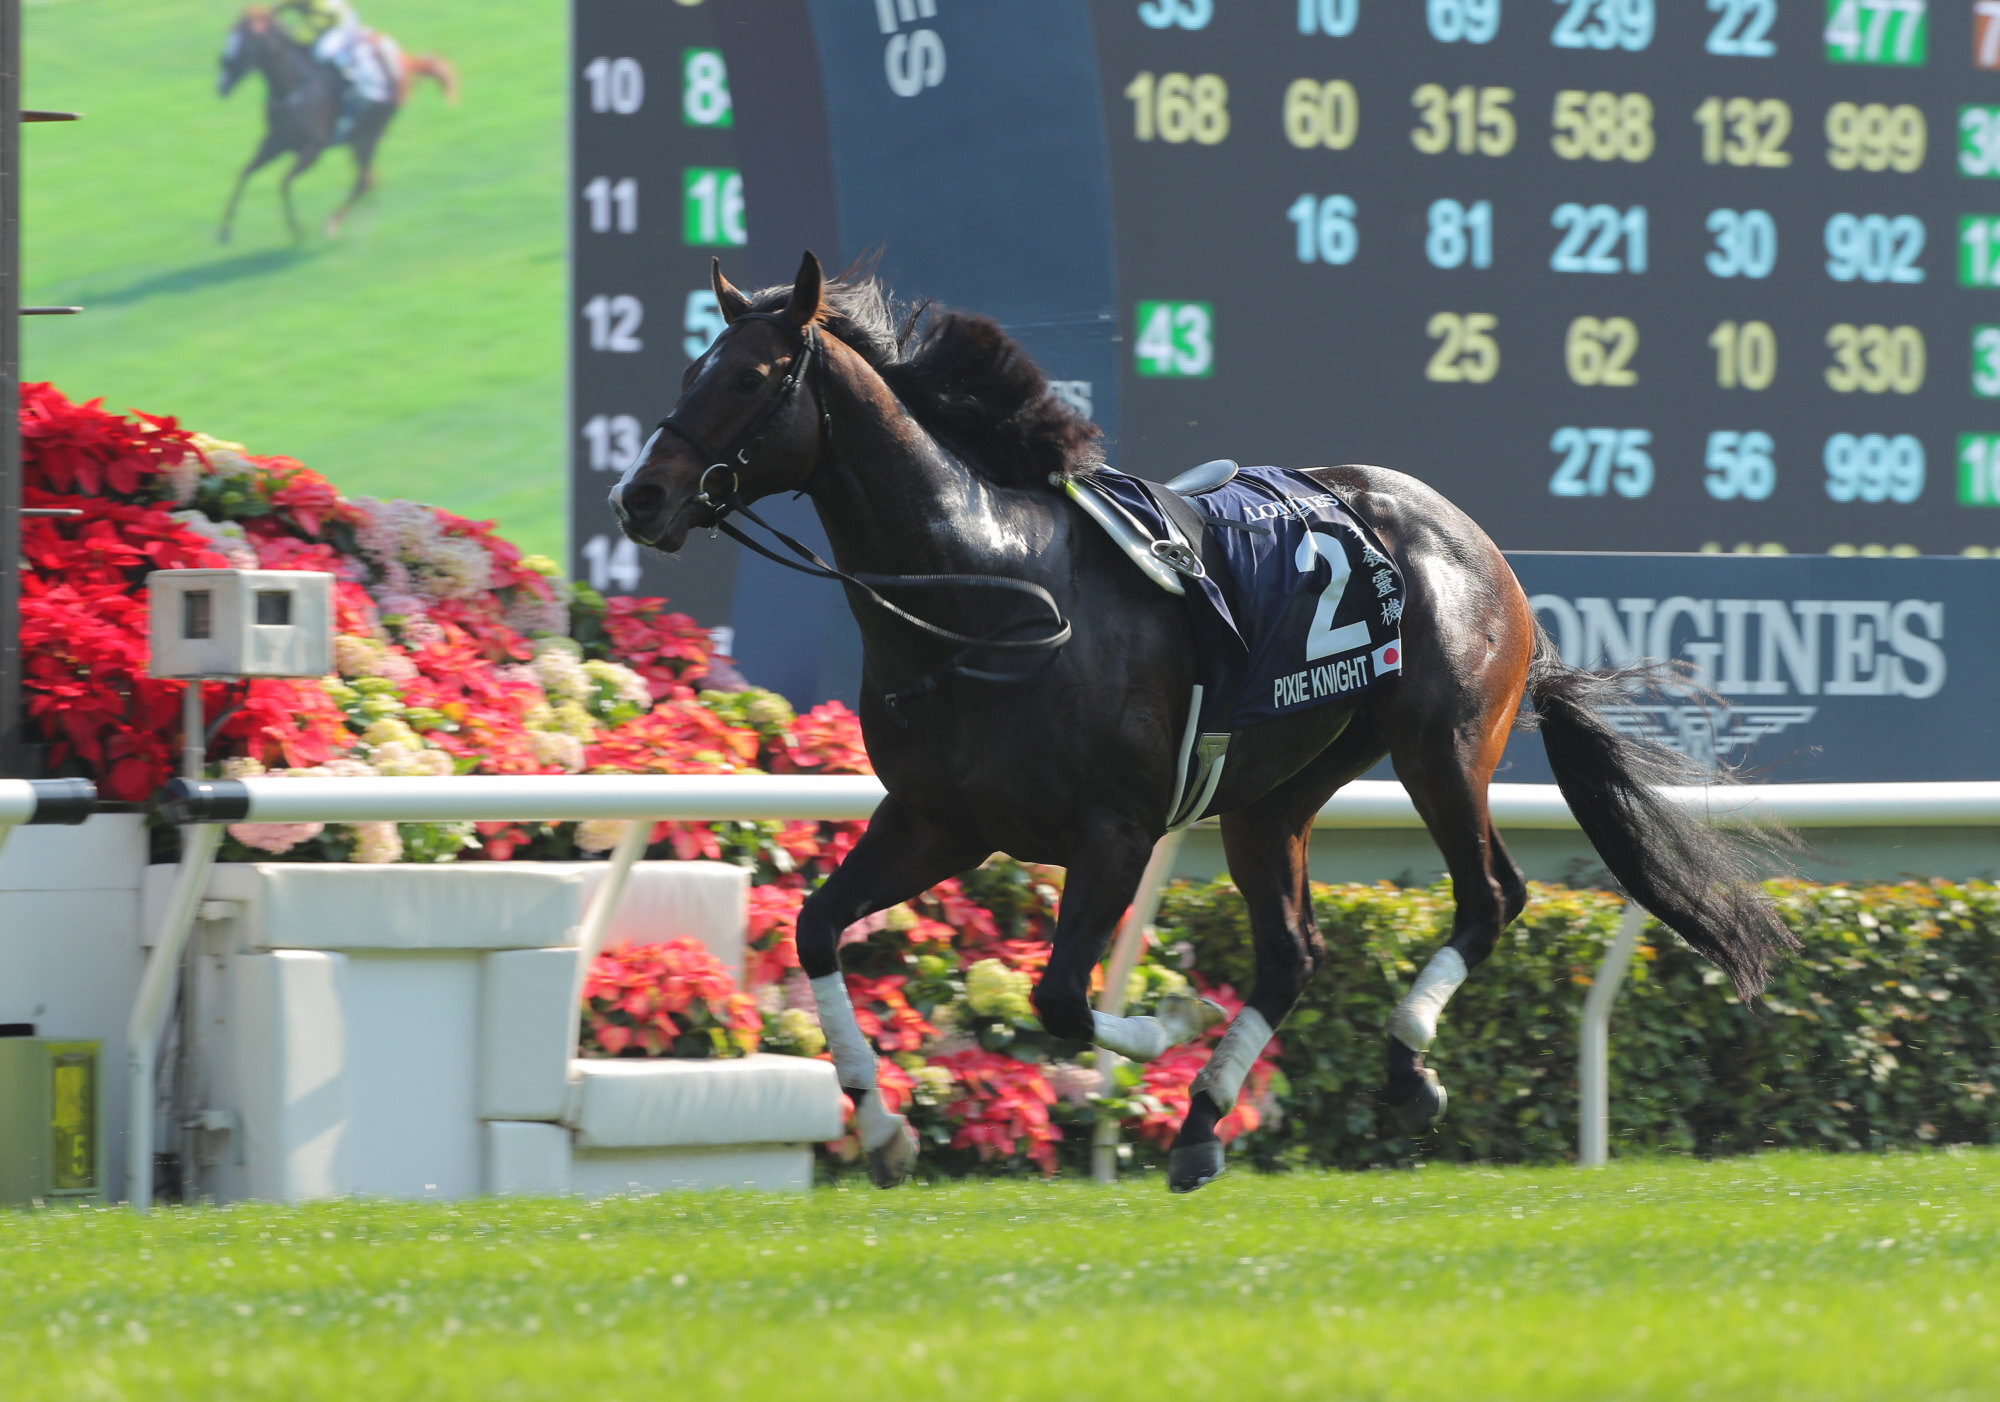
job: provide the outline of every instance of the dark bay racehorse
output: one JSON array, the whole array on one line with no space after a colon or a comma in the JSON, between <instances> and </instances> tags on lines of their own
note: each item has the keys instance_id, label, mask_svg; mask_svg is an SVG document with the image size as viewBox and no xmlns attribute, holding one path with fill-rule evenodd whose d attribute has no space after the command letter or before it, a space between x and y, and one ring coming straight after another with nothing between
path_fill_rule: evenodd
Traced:
<instances>
[{"instance_id":1,"label":"dark bay racehorse","mask_svg":"<svg viewBox=\"0 0 2000 1402\"><path fill-rule=\"evenodd\" d=\"M217 89L224 98L252 71L262 72L266 83L266 131L255 153L239 174L226 205L217 241L229 242L236 208L251 175L288 151L295 159L281 182L282 203L292 238L303 237L292 199L292 184L335 145L346 144L353 154L357 173L351 191L323 226L328 237L336 236L352 208L376 185L373 164L376 148L419 76L436 80L449 101L457 101L458 79L448 60L428 55L402 56L391 101L361 103L348 130L339 131L343 102L342 82L335 72L284 31L268 8L250 7L225 37Z\"/></svg>"},{"instance_id":2,"label":"dark bay racehorse","mask_svg":"<svg viewBox=\"0 0 2000 1402\"><path fill-rule=\"evenodd\" d=\"M813 501L840 570L887 588L880 575L1008 576L1040 587L1075 631L1040 669L1003 650L971 650L980 668L1031 673L1010 685L949 673L966 655L847 585L865 646L860 723L887 795L852 854L804 904L797 945L876 1182L888 1186L905 1175L916 1149L905 1124L880 1105L873 1052L858 1032L837 965L844 928L1001 852L1070 870L1036 1009L1050 1033L1145 1059L1213 1024L1213 1005L1164 1006L1158 1018L1111 1018L1091 1010L1088 981L1167 823L1196 661L1187 604L1155 587L1051 480L1097 469L1096 429L1048 393L1043 375L993 321L953 312L897 316L872 278L828 282L809 253L794 285L746 298L714 269L714 289L728 328L687 373L680 401L611 495L630 539L672 553L692 530L775 492L801 490ZM1373 466L1338 466L1310 472L1370 524L1406 579L1402 673L1352 702L1334 702L1236 733L1215 798L1231 872L1247 901L1255 941L1256 987L1200 1078L1169 1160L1169 1185L1180 1192L1208 1182L1223 1166L1213 1127L1233 1104L1245 1072L1324 957L1307 886L1312 818L1334 792L1388 755L1445 859L1455 888L1454 930L1390 1020L1388 1100L1413 1133L1442 1113L1445 1094L1422 1059L1444 1002L1525 905L1526 884L1488 816L1487 787L1526 694L1563 794L1608 868L1633 896L1752 996L1792 940L1753 876L1748 851L1652 792L1658 783L1699 781L1678 755L1620 734L1600 714L1626 680L1565 669L1501 553L1475 523L1416 478ZM1029 597L943 582L890 589L896 603L953 632L991 638L1055 637L1051 613Z\"/></svg>"}]
</instances>

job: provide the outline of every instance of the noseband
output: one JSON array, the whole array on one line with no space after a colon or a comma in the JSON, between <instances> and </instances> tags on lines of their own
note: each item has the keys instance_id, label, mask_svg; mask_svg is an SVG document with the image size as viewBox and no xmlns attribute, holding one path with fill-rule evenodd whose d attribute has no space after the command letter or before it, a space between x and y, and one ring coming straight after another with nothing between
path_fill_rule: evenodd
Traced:
<instances>
[{"instance_id":1,"label":"noseband","mask_svg":"<svg viewBox=\"0 0 2000 1402\"><path fill-rule=\"evenodd\" d=\"M779 313L753 312L737 316L731 326L755 319L772 323L799 339L800 349L772 397L721 452L670 412L654 430L672 432L707 459L694 499L709 510L711 535L719 530L755 553L790 570L843 583L874 607L927 636L960 649L946 664L926 674L910 687L884 696L885 709L900 729L909 727L903 706L932 692L950 676L1000 683L1019 683L1035 678L1072 635L1072 628L1050 591L1030 581L1002 576L967 574L905 575L849 574L828 563L807 546L759 517L740 495L740 474L751 466L751 456L802 387L815 361L821 363L820 384L814 396L819 419L819 454L800 491L833 452L833 430L824 379L825 354L817 322L801 328ZM878 590L940 586L990 588L1027 594L1048 607L1053 625L1043 636L1022 639L1005 636L1036 620L1016 620L987 635L969 635L938 626L888 601ZM968 659L980 652L1044 653L1041 663L1023 670L999 672L968 666ZM800 558L789 559L748 536L727 517L741 514ZM727 475L727 487L712 486L720 473Z\"/></svg>"}]
</instances>

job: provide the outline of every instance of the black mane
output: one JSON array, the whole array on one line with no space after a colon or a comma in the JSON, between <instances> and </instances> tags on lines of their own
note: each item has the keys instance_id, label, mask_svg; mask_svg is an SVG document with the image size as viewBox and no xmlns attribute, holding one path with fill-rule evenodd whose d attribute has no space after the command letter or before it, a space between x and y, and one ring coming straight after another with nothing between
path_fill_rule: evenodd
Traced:
<instances>
[{"instance_id":1,"label":"black mane","mask_svg":"<svg viewBox=\"0 0 2000 1402\"><path fill-rule=\"evenodd\" d=\"M1046 485L1052 473L1064 478L1087 473L1102 464L1098 427L1050 393L1047 378L1033 360L994 320L982 315L936 308L927 302L913 307L898 304L876 278L850 275L826 282L820 325L863 358L881 376L912 416L982 478L1001 486L1022 488ZM753 295L754 311L777 312L789 301L790 287L773 287Z\"/></svg>"}]
</instances>

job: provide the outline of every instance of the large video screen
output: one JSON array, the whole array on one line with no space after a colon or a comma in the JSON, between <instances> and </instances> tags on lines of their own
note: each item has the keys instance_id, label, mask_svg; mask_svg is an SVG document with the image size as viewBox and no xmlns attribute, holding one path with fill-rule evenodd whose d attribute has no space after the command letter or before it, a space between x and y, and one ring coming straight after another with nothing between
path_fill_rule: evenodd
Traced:
<instances>
[{"instance_id":1,"label":"large video screen","mask_svg":"<svg viewBox=\"0 0 2000 1402\"><path fill-rule=\"evenodd\" d=\"M833 266L872 252L898 292L992 312L1039 358L1061 392L1104 425L1113 464L1156 479L1212 456L1297 465L1367 460L1411 471L1446 492L1508 549L1952 553L2000 547L2000 10L1994 0L802 0L575 0L575 533L579 570L608 588L664 592L721 621L738 589L734 561L703 542L681 568L641 558L613 533L602 495L718 325L704 289L712 253L743 283L787 278L806 244Z\"/></svg>"}]
</instances>

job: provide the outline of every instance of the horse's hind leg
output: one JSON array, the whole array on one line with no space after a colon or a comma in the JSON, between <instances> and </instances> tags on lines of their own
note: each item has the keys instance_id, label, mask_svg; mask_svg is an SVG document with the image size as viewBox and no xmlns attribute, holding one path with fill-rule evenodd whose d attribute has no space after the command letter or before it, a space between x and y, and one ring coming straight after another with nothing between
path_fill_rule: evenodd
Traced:
<instances>
[{"instance_id":1,"label":"horse's hind leg","mask_svg":"<svg viewBox=\"0 0 2000 1402\"><path fill-rule=\"evenodd\" d=\"M1486 790L1505 743L1512 702L1499 714L1479 718L1474 724L1448 727L1413 726L1414 733L1392 746L1395 769L1446 862L1453 885L1455 912L1451 938L1432 958L1392 1014L1388 1029L1388 1100L1404 1128L1415 1135L1442 1116L1447 1096L1434 1071L1423 1065L1422 1055L1434 1038L1441 1010L1469 973L1493 951L1499 933L1525 905L1525 882L1491 824Z\"/></svg>"},{"instance_id":2,"label":"horse's hind leg","mask_svg":"<svg viewBox=\"0 0 2000 1402\"><path fill-rule=\"evenodd\" d=\"M840 1085L854 1104L856 1127L874 1183L892 1188L907 1175L917 1151L905 1118L883 1106L878 1088L876 1054L859 1028L839 966L838 947L842 932L856 921L918 895L938 882L975 866L989 854L969 837L936 825L892 796L884 799L858 843L832 875L806 899L798 917L796 941L801 967L808 977Z\"/></svg>"},{"instance_id":3,"label":"horse's hind leg","mask_svg":"<svg viewBox=\"0 0 2000 1402\"><path fill-rule=\"evenodd\" d=\"M291 236L295 242L303 239L303 230L297 217L292 194L292 183L316 163L324 148L298 152L291 168L286 173L281 183L281 198Z\"/></svg>"},{"instance_id":4,"label":"horse's hind leg","mask_svg":"<svg viewBox=\"0 0 2000 1402\"><path fill-rule=\"evenodd\" d=\"M356 166L355 180L348 196L325 221L323 231L328 238L338 237L347 217L358 203L375 188L376 180L372 164L379 132L377 136L354 144L352 148Z\"/></svg>"},{"instance_id":5,"label":"horse's hind leg","mask_svg":"<svg viewBox=\"0 0 2000 1402\"><path fill-rule=\"evenodd\" d=\"M1214 1127L1234 1106L1248 1072L1325 957L1313 911L1307 853L1313 818L1325 797L1325 785L1295 780L1251 807L1223 816L1221 826L1230 871L1246 901L1254 943L1255 985L1245 1005L1190 1088L1190 1108L1169 1153L1168 1186L1173 1192L1188 1192L1207 1184L1223 1170L1223 1151Z\"/></svg>"}]
</instances>

